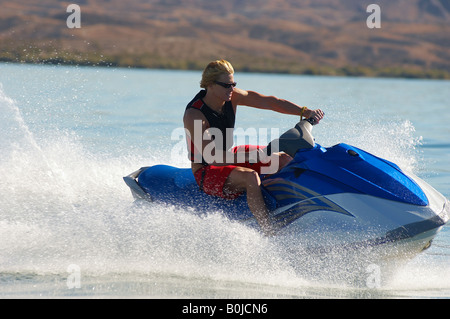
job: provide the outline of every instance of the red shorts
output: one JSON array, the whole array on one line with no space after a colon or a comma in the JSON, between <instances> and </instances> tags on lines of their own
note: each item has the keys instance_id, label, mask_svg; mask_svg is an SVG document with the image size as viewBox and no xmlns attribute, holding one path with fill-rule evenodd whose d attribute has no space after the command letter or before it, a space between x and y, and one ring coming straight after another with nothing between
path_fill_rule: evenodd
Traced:
<instances>
[{"instance_id":1,"label":"red shorts","mask_svg":"<svg viewBox=\"0 0 450 319\"><path fill-rule=\"evenodd\" d=\"M260 175L262 167L271 165L269 163L261 163L263 162L251 163L246 162L244 163L238 163L233 165L221 166L208 165L203 167L195 172L194 176L201 189L207 194L228 199L234 199L243 193L242 192L232 193L224 193L223 189L228 177L234 168L239 167L244 167L252 169L259 173ZM242 145L234 148L230 151L235 153L243 151L248 152L256 149L260 149L266 147L250 145Z\"/></svg>"}]
</instances>

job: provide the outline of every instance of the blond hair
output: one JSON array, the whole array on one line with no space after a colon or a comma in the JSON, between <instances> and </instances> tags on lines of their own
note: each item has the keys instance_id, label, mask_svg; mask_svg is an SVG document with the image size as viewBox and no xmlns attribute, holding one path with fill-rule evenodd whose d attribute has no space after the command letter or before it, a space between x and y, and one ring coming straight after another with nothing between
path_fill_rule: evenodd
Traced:
<instances>
[{"instance_id":1,"label":"blond hair","mask_svg":"<svg viewBox=\"0 0 450 319\"><path fill-rule=\"evenodd\" d=\"M234 74L234 69L230 62L223 60L217 60L209 63L204 70L202 76L200 83L200 88L206 88L210 85L214 84L222 74Z\"/></svg>"}]
</instances>

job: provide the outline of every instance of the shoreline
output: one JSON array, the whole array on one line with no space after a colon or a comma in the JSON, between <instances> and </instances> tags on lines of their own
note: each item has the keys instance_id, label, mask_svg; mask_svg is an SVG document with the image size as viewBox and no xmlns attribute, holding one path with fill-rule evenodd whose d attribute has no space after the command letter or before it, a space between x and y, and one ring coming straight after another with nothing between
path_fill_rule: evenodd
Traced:
<instances>
[{"instance_id":1,"label":"shoreline","mask_svg":"<svg viewBox=\"0 0 450 319\"><path fill-rule=\"evenodd\" d=\"M252 66L248 63L233 62L234 67L236 72L251 73L265 73L282 74L305 75L333 76L354 77L391 78L422 79L450 80L450 72L445 70L422 70L414 68L396 67L387 67L381 68L375 67L353 66L336 67L326 66L309 66L295 65L291 62L281 66L273 61L264 62L258 61ZM115 56L107 57L100 54L101 58L88 58L80 56L67 58L55 57L42 58L40 57L0 56L0 63L51 65L82 66L110 67L123 68L148 69L184 70L197 71L201 71L208 62L202 61L193 61L161 59L147 59L141 62L139 58L131 56Z\"/></svg>"}]
</instances>

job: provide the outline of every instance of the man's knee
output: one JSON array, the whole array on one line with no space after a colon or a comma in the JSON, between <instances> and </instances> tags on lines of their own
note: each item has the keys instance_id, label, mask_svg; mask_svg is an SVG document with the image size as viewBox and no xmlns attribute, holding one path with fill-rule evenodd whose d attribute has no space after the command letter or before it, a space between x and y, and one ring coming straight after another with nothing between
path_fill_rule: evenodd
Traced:
<instances>
[{"instance_id":1,"label":"man's knee","mask_svg":"<svg viewBox=\"0 0 450 319\"><path fill-rule=\"evenodd\" d=\"M259 174L254 170L248 169L244 171L243 172L244 180L246 181L246 185L249 186L255 186L255 185L259 186L261 182L260 179Z\"/></svg>"},{"instance_id":2,"label":"man's knee","mask_svg":"<svg viewBox=\"0 0 450 319\"><path fill-rule=\"evenodd\" d=\"M245 188L249 186L257 184L258 185L260 184L260 180L259 175L256 171L248 168L238 167L231 172L228 182L229 181L231 185L240 186Z\"/></svg>"},{"instance_id":3,"label":"man's knee","mask_svg":"<svg viewBox=\"0 0 450 319\"><path fill-rule=\"evenodd\" d=\"M279 163L280 161L280 168L284 167L285 166L292 160L292 157L289 155L285 153L281 153L280 156Z\"/></svg>"}]
</instances>

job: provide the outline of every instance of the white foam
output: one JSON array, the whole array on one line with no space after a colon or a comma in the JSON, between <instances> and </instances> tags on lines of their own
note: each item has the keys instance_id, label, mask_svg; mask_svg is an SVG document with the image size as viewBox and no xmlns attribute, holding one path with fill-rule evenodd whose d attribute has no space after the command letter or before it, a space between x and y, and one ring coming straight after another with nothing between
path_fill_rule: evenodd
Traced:
<instances>
[{"instance_id":1,"label":"white foam","mask_svg":"<svg viewBox=\"0 0 450 319\"><path fill-rule=\"evenodd\" d=\"M96 153L87 149L78 135L70 131L54 130L44 133L38 138L31 132L20 111L20 107L0 90L0 177L0 249L1 255L0 272L26 272L67 275L67 266L77 263L84 275L124 274L137 277L149 274L162 277L179 276L186 278L203 278L214 281L248 283L281 287L284 291L301 287L313 287L323 278L322 287L336 287L329 280L346 267L345 263L323 263L324 256L315 258L307 254L295 256L279 247L276 240L263 237L254 230L225 219L217 211L202 217L169 205L134 204L128 188L121 178L141 166L162 163L178 166L180 159L171 159L167 149L162 149L154 154L121 150L117 155ZM414 168L415 146L417 142L412 136L413 128L411 123L388 124L370 123L366 121L363 125L345 129L337 139L400 162L406 167ZM408 287L407 278L397 277L391 288ZM323 145L327 146L334 141L334 137L325 136ZM344 276L341 288L348 284L348 278ZM431 286L440 287L437 278Z\"/></svg>"}]
</instances>

